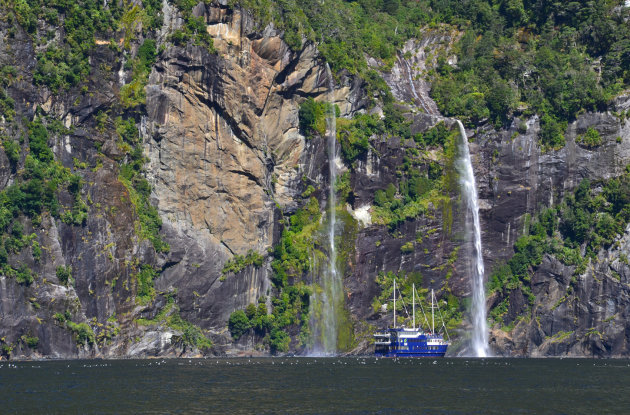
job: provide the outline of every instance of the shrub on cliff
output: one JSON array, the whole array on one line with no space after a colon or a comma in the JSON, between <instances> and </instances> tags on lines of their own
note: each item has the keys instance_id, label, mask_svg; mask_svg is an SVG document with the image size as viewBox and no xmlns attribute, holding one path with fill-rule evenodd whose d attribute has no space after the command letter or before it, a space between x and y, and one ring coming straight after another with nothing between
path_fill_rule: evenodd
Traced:
<instances>
[{"instance_id":1,"label":"shrub on cliff","mask_svg":"<svg viewBox=\"0 0 630 415\"><path fill-rule=\"evenodd\" d=\"M298 111L300 131L307 139L312 137L316 133L323 137L326 133L326 117L330 104L318 102L311 98L309 98L301 103Z\"/></svg>"},{"instance_id":2,"label":"shrub on cliff","mask_svg":"<svg viewBox=\"0 0 630 415\"><path fill-rule=\"evenodd\" d=\"M585 147L590 148L594 148L602 144L601 136L598 131L593 128L588 128L585 134L579 135L576 140L577 142Z\"/></svg>"},{"instance_id":3,"label":"shrub on cliff","mask_svg":"<svg viewBox=\"0 0 630 415\"><path fill-rule=\"evenodd\" d=\"M264 257L257 252L250 249L245 256L241 255L236 255L232 258L226 262L222 270L223 277L224 276L229 273L237 273L249 266L253 266L256 268L260 268L264 261Z\"/></svg>"},{"instance_id":4,"label":"shrub on cliff","mask_svg":"<svg viewBox=\"0 0 630 415\"><path fill-rule=\"evenodd\" d=\"M250 322L247 316L243 310L235 310L230 316L228 322L228 328L234 340L237 340L251 328Z\"/></svg>"},{"instance_id":5,"label":"shrub on cliff","mask_svg":"<svg viewBox=\"0 0 630 415\"><path fill-rule=\"evenodd\" d=\"M72 267L70 266L58 266L56 269L56 275L60 283L64 285L68 285L68 283L73 283L72 274Z\"/></svg>"},{"instance_id":6,"label":"shrub on cliff","mask_svg":"<svg viewBox=\"0 0 630 415\"><path fill-rule=\"evenodd\" d=\"M82 345L87 344L91 345L95 343L95 335L93 330L88 324L84 323L77 323L70 321L66 321L66 325L73 333L75 337L75 340L78 345Z\"/></svg>"},{"instance_id":7,"label":"shrub on cliff","mask_svg":"<svg viewBox=\"0 0 630 415\"><path fill-rule=\"evenodd\" d=\"M279 353L277 352L283 353L288 351L291 340L290 336L284 330L278 329L273 329L270 334L269 340L270 348L272 353Z\"/></svg>"}]
</instances>

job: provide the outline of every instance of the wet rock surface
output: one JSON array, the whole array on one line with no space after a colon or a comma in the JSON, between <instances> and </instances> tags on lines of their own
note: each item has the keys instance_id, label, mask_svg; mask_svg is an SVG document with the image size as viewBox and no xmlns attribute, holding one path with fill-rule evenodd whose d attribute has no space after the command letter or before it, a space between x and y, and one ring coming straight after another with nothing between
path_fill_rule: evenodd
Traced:
<instances>
[{"instance_id":1,"label":"wet rock surface","mask_svg":"<svg viewBox=\"0 0 630 415\"><path fill-rule=\"evenodd\" d=\"M298 126L299 104L309 96L321 101L330 99L325 68L315 46L307 43L301 51L292 51L273 27L257 32L249 15L217 3L196 6L194 14L204 17L218 53L212 54L198 46L166 47L153 67L146 90L146 103L135 117L147 158L146 175L152 186L151 200L163 221L160 234L171 250L159 254L136 233L138 217L126 188L119 179L120 146L113 122L98 128L96 115L118 106L121 81L118 70L122 56L105 45L95 47L86 95L78 87L57 95L32 84L35 53L29 36L17 29L9 52L0 47L0 63L16 66L20 76L8 89L19 115L31 121L36 111L62 120L71 132L49 139L57 160L76 173L75 158L90 166L78 172L86 183L81 197L89 201L88 218L83 226L70 225L44 214L39 225L22 217L26 235L34 232L43 252L36 262L29 248L9 258L10 265L28 264L36 276L29 286L0 274L0 337L13 358L50 358L135 357L198 355L200 351L182 342L183 331L155 321L164 309L195 325L214 342L208 353L226 355L268 353L257 348L263 339L251 334L234 343L226 327L230 313L273 293L269 250L279 241L285 218L306 203L303 193L311 184L322 209L326 208L330 182L325 140L318 136L306 141ZM609 113L583 113L569 127L563 150L543 152L538 144L539 119L516 119L509 128L498 131L484 125L468 133L481 204L482 236L487 273L510 258L515 240L522 235L525 216L557 203L583 179L606 180L621 174L630 162L630 124ZM403 222L395 231L369 221L375 191L397 182L397 171L411 143L396 137L374 137L369 154L358 160L351 177L351 196L348 207L357 222L343 278L345 303L357 337L353 353L369 353L371 330L389 324L390 315L372 307L373 298L381 293L375 279L378 272L422 273L425 288L448 288L457 298L469 297L468 264L470 241L463 231L465 217L457 194L452 194L452 210L446 219L442 206L430 206L429 213ZM609 250L602 250L582 275L573 276L574 269L547 255L531 276L535 300L530 319L520 319L508 333L496 327L490 335L494 354L516 356L628 356L628 349L630 227ZM434 64L427 56L450 46L458 34L436 29L421 39L408 41L391 71L384 75L396 99L406 103L406 114L415 135L444 120L449 127L455 122L441 116L430 96L426 73ZM336 78L333 98L343 118L369 110L362 81L343 73ZM157 270L155 303L137 302L137 272L144 263ZM261 267L248 266L235 274L223 275L223 265L235 255L244 255L251 249L266 257ZM91 326L96 338L93 343L77 342L76 335L59 317ZM529 306L521 291L511 292L507 319L514 322ZM602 135L602 144L594 149L582 148L575 139L591 127ZM0 189L10 185L15 175L4 152L0 150ZM56 274L57 267L71 267L74 284L62 285ZM170 10L162 38L182 22ZM630 109L630 96L620 96L614 104L616 111ZM24 336L37 336L38 346L29 347ZM62 203L72 204L71 195L64 191L59 196ZM413 252L404 252L402 246L413 242ZM497 297L488 298L488 308L496 305Z\"/></svg>"}]
</instances>

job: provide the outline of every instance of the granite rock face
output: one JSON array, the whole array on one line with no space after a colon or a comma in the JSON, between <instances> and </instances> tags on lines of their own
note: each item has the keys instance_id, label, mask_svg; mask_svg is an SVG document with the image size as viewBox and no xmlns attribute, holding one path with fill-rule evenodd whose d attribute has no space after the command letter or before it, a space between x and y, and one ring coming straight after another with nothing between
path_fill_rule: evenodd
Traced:
<instances>
[{"instance_id":1,"label":"granite rock face","mask_svg":"<svg viewBox=\"0 0 630 415\"><path fill-rule=\"evenodd\" d=\"M490 268L508 259L513 252L511 245L522 233L526 215L535 213L560 201L583 180L604 181L622 174L630 162L630 125L610 113L585 113L569 126L566 136L567 145L559 151L541 152L536 140L539 130L538 119L525 120L528 133L515 135L517 119L512 129L501 133L478 133L479 146L475 152L478 171L482 172L479 182L480 194L485 208L482 214L485 256ZM532 284L533 292L536 296L531 321L520 321L509 335L496 329L492 334L491 344L498 354L529 356L567 355L572 356L624 356L628 354L626 327L622 321L630 310L627 298L628 288L623 276L627 274L627 266L622 260L628 251L627 241L629 234L627 230L609 250L601 250L597 257L575 281L571 281L576 266L567 267L552 257L547 256L539 267L533 271ZM576 136L585 133L588 128L595 128L602 136L602 144L594 149L585 148L576 143ZM510 322L526 307L525 301L510 298ZM629 106L630 97L617 98L615 111ZM573 284L574 294L568 287Z\"/></svg>"},{"instance_id":2,"label":"granite rock face","mask_svg":"<svg viewBox=\"0 0 630 415\"><path fill-rule=\"evenodd\" d=\"M36 51L28 34L17 29L10 45L0 44L0 64L16 66L19 75L7 89L22 119L46 116L63 121L68 130L48 139L56 160L84 179L81 195L89 207L86 223L78 227L44 213L39 222L18 217L26 235L32 234L43 250L37 261L30 246L8 258L11 266L28 265L35 275L32 285L19 284L15 278L0 274L0 355L6 358L57 358L195 356L203 352L185 341L187 328L196 327L214 342L204 353L231 355L257 353L263 339L248 335L234 343L226 327L231 313L272 294L270 249L278 243L286 217L305 204L304 191L311 185L323 211L327 206L330 182L325 138L306 139L299 131L298 106L309 96L319 101L333 100L344 118L370 110L362 81L345 73L337 74L330 92L327 71L315 45L306 43L301 51L292 51L272 25L259 31L249 15L222 2L200 3L193 12L204 19L218 53L193 45L178 47L168 44L168 34L182 24L175 9L165 1L165 22L157 41L165 46L153 67L145 90L147 102L132 114L119 107L120 88L132 77L120 52L99 44L92 53L87 95L79 87L57 94L32 84ZM557 203L583 179L604 180L620 175L630 163L630 124L609 113L583 113L569 126L564 149L544 152L538 146L539 119L515 119L510 128L498 131L485 124L467 132L480 196L484 252L488 272L511 257L515 240L522 235L526 216ZM355 163L350 179L351 194L346 210L356 232L343 233L344 244L350 246L343 279L345 304L355 334L354 353L370 353L371 329L389 324L387 313L373 309L372 301L381 291L374 278L381 271L422 273L425 289L447 287L457 298L469 297L468 262L471 242L464 232L464 217L457 192L450 192L450 204L428 206L427 213L406 221L395 232L372 221L375 191L397 182L397 172L412 141L394 137L372 137L370 152ZM609 250L602 250L582 275L572 281L574 269L549 256L531 273L535 300L531 318L522 320L509 332L493 328L490 345L497 355L528 356L628 356L628 348L630 227ZM391 70L383 75L416 134L442 122L455 129L455 120L444 118L431 98L427 75L438 52L446 54L459 34L439 27L406 44ZM139 219L129 191L120 178L121 151L114 121L98 122L102 114L110 111L133 118L142 138L152 202L162 220L160 235L171 249L160 254L136 232ZM144 264L156 270L154 302L138 301L138 274ZM265 257L261 267L248 266L236 273L223 275L225 262L252 250ZM24 154L14 170L4 151L0 151L0 189L10 186L24 166ZM603 144L595 149L582 148L575 139L592 127L602 135ZM507 319L515 320L527 306L527 298L513 290ZM94 342L78 341L78 331L64 321L86 325L94 334ZM71 267L74 284L63 284L56 275L59 267ZM615 111L630 109L630 96L621 96L614 102ZM4 133L18 138L25 126L10 127L1 119ZM190 326L164 324L165 317L177 315ZM63 188L58 195L63 206L72 205L72 196ZM456 337L465 341L467 325L465 320ZM1 39L6 39L7 23L0 22ZM27 338L38 337L38 344L29 346ZM489 297L488 308L495 306L498 298ZM401 247L411 242L412 252Z\"/></svg>"}]
</instances>

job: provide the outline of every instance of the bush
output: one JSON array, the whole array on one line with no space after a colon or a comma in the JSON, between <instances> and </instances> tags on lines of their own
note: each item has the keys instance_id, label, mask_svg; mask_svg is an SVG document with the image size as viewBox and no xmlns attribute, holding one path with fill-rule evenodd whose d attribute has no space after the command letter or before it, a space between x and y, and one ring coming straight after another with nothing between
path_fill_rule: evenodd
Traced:
<instances>
[{"instance_id":1,"label":"bush","mask_svg":"<svg viewBox=\"0 0 630 415\"><path fill-rule=\"evenodd\" d=\"M288 351L291 339L289 335L283 330L275 328L271 331L269 340L271 352L274 353L284 353Z\"/></svg>"},{"instance_id":2,"label":"bush","mask_svg":"<svg viewBox=\"0 0 630 415\"><path fill-rule=\"evenodd\" d=\"M414 243L412 242L408 242L401 246L401 252L404 254L408 254L413 252L414 250Z\"/></svg>"},{"instance_id":3,"label":"bush","mask_svg":"<svg viewBox=\"0 0 630 415\"><path fill-rule=\"evenodd\" d=\"M13 170L15 170L20 159L20 148L19 144L14 141L10 139L4 139L2 142L4 149L6 155L10 163Z\"/></svg>"},{"instance_id":4,"label":"bush","mask_svg":"<svg viewBox=\"0 0 630 415\"><path fill-rule=\"evenodd\" d=\"M31 152L36 159L44 163L48 163L53 162L54 156L48 144L48 132L46 128L39 119L30 123L28 131L29 137L29 144Z\"/></svg>"},{"instance_id":5,"label":"bush","mask_svg":"<svg viewBox=\"0 0 630 415\"><path fill-rule=\"evenodd\" d=\"M181 318L178 308L176 310L167 320L167 324L169 327L182 332L181 340L186 344L195 347L200 350L206 350L212 347L212 343L203 333L201 328Z\"/></svg>"},{"instance_id":6,"label":"bush","mask_svg":"<svg viewBox=\"0 0 630 415\"><path fill-rule=\"evenodd\" d=\"M246 256L236 255L232 258L226 262L222 270L223 275L230 273L237 273L241 271L247 267L252 265L256 268L261 267L264 261L264 257L257 252L252 250L248 250Z\"/></svg>"},{"instance_id":7,"label":"bush","mask_svg":"<svg viewBox=\"0 0 630 415\"><path fill-rule=\"evenodd\" d=\"M444 146L448 137L451 133L443 121L441 121L433 127L426 131L427 132L417 134L413 137L414 141L426 147L440 146Z\"/></svg>"},{"instance_id":8,"label":"bush","mask_svg":"<svg viewBox=\"0 0 630 415\"><path fill-rule=\"evenodd\" d=\"M251 328L250 322L245 312L241 310L237 310L232 313L231 314L228 321L228 328L234 340L237 340Z\"/></svg>"},{"instance_id":9,"label":"bush","mask_svg":"<svg viewBox=\"0 0 630 415\"><path fill-rule=\"evenodd\" d=\"M340 144L342 157L350 164L360 158L364 159L367 154L369 147L369 140L372 136L385 133L386 127L384 121L375 115L360 114L356 114L352 120L342 119L337 119L337 138Z\"/></svg>"},{"instance_id":10,"label":"bush","mask_svg":"<svg viewBox=\"0 0 630 415\"><path fill-rule=\"evenodd\" d=\"M589 127L586 133L577 137L576 141L585 147L590 148L594 148L602 144L602 140L600 135L598 131L590 127Z\"/></svg>"},{"instance_id":11,"label":"bush","mask_svg":"<svg viewBox=\"0 0 630 415\"><path fill-rule=\"evenodd\" d=\"M37 348L39 341L38 337L34 336L24 335L22 336L21 337L22 341L30 348L35 349L33 348Z\"/></svg>"},{"instance_id":12,"label":"bush","mask_svg":"<svg viewBox=\"0 0 630 415\"><path fill-rule=\"evenodd\" d=\"M30 285L34 280L32 273L32 272L28 266L24 264L22 264L16 271L15 275L17 283L24 285Z\"/></svg>"},{"instance_id":13,"label":"bush","mask_svg":"<svg viewBox=\"0 0 630 415\"><path fill-rule=\"evenodd\" d=\"M152 301L155 296L154 279L158 277L158 271L150 265L144 263L140 268L140 269L135 276L137 283L137 290L136 297L137 301L141 304L146 304Z\"/></svg>"},{"instance_id":14,"label":"bush","mask_svg":"<svg viewBox=\"0 0 630 415\"><path fill-rule=\"evenodd\" d=\"M553 117L545 113L540 120L540 125L541 129L539 139L543 148L554 149L559 149L565 146L565 140L564 133L567 127L567 122L559 122Z\"/></svg>"},{"instance_id":15,"label":"bush","mask_svg":"<svg viewBox=\"0 0 630 415\"><path fill-rule=\"evenodd\" d=\"M67 286L69 283L73 285L72 272L72 267L68 265L69 266L58 266L56 269L56 275L60 283Z\"/></svg>"},{"instance_id":16,"label":"bush","mask_svg":"<svg viewBox=\"0 0 630 415\"><path fill-rule=\"evenodd\" d=\"M39 262L40 261L42 252L41 247L38 241L34 240L33 240L31 245L32 251L32 255L35 261ZM1 259L0 262L1 264Z\"/></svg>"},{"instance_id":17,"label":"bush","mask_svg":"<svg viewBox=\"0 0 630 415\"><path fill-rule=\"evenodd\" d=\"M54 319L59 323L65 323L67 319L66 315L65 315L62 313L55 313L53 316Z\"/></svg>"},{"instance_id":18,"label":"bush","mask_svg":"<svg viewBox=\"0 0 630 415\"><path fill-rule=\"evenodd\" d=\"M75 323L71 321L66 321L66 325L73 333L75 337L75 340L78 345L90 344L91 345L95 343L95 335L92 329L88 324L84 323Z\"/></svg>"},{"instance_id":19,"label":"bush","mask_svg":"<svg viewBox=\"0 0 630 415\"><path fill-rule=\"evenodd\" d=\"M14 106L15 102L11 97L7 95L6 91L2 87L2 80L0 80L0 116L4 117L5 121L11 122L15 114ZM0 73L0 77L4 74Z\"/></svg>"},{"instance_id":20,"label":"bush","mask_svg":"<svg viewBox=\"0 0 630 415\"><path fill-rule=\"evenodd\" d=\"M328 103L317 102L312 98L308 98L300 104L298 113L300 132L308 139L313 137L313 134L318 134L323 137L326 133L326 118L330 110L330 104Z\"/></svg>"}]
</instances>

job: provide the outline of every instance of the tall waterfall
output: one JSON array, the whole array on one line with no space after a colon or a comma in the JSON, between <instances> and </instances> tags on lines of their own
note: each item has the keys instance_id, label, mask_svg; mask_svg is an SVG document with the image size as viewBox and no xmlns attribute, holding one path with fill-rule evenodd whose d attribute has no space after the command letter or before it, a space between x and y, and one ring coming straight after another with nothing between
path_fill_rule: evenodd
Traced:
<instances>
[{"instance_id":1,"label":"tall waterfall","mask_svg":"<svg viewBox=\"0 0 630 415\"><path fill-rule=\"evenodd\" d=\"M463 196L467 207L466 224L467 233L472 230L474 238L474 256L471 268L471 274L472 298L471 313L473 329L471 343L473 353L477 357L485 357L489 354L487 350L488 338L488 330L486 320L485 291L484 276L485 272L482 251L481 233L479 215L479 206L474 173L470 156L466 132L461 122L457 119L461 138L459 153L460 157L457 164Z\"/></svg>"},{"instance_id":2,"label":"tall waterfall","mask_svg":"<svg viewBox=\"0 0 630 415\"><path fill-rule=\"evenodd\" d=\"M312 334L314 338L314 347L311 354L334 355L337 351L337 345L339 318L343 304L343 290L341 276L337 269L337 255L335 243L336 221L336 194L335 187L337 175L336 158L336 116L334 106L334 86L332 74L329 65L326 63L326 68L329 85L329 96L330 108L326 119L328 148L329 170L328 227L327 232L329 248L328 263L326 267L316 266L313 271L315 275L319 274L318 284L315 288L312 300L315 309L310 322Z\"/></svg>"}]
</instances>

